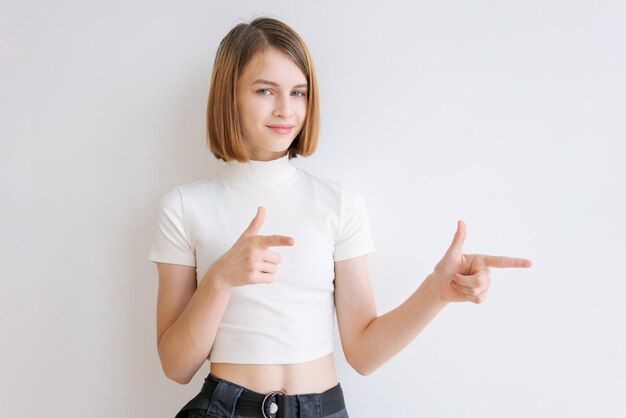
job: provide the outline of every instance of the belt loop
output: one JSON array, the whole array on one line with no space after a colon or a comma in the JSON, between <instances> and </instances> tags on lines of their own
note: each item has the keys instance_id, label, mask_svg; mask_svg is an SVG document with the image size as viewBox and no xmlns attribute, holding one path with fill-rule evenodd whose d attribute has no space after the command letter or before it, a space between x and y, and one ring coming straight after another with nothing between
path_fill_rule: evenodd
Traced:
<instances>
[{"instance_id":1,"label":"belt loop","mask_svg":"<svg viewBox=\"0 0 626 418\"><path fill-rule=\"evenodd\" d=\"M286 395L282 396L278 396L276 399L278 406L278 413L277 418L298 418L302 416L300 409L300 403L299 398L295 395Z\"/></svg>"},{"instance_id":2,"label":"belt loop","mask_svg":"<svg viewBox=\"0 0 626 418\"><path fill-rule=\"evenodd\" d=\"M321 394L308 394L306 395L296 395L300 405L299 411L300 418L304 417L321 418L322 416L322 411Z\"/></svg>"},{"instance_id":3,"label":"belt loop","mask_svg":"<svg viewBox=\"0 0 626 418\"><path fill-rule=\"evenodd\" d=\"M318 417L321 418L322 418L322 408L321 395L319 394L315 394L316 406L317 410L316 412Z\"/></svg>"},{"instance_id":4,"label":"belt loop","mask_svg":"<svg viewBox=\"0 0 626 418\"><path fill-rule=\"evenodd\" d=\"M299 409L298 417L296 418L304 418L304 409L305 407L303 403L300 395L296 395L296 397L298 404L298 411Z\"/></svg>"},{"instance_id":5,"label":"belt loop","mask_svg":"<svg viewBox=\"0 0 626 418\"><path fill-rule=\"evenodd\" d=\"M220 381L214 391L212 397L210 405L207 412L209 416L226 416L230 417L234 416L236 403L243 390L244 389L225 384L224 382Z\"/></svg>"}]
</instances>

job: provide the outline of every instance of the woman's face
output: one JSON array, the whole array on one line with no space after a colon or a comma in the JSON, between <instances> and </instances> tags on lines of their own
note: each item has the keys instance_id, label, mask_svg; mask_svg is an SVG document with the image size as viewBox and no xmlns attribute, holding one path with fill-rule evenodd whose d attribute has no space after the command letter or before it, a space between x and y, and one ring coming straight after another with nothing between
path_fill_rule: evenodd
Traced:
<instances>
[{"instance_id":1,"label":"woman's face","mask_svg":"<svg viewBox=\"0 0 626 418\"><path fill-rule=\"evenodd\" d=\"M272 47L268 47L265 51L255 54L244 68L237 82L237 104L244 143L250 160L267 161L285 156L290 145L302 128L306 117L307 103L307 82L304 75L288 55Z\"/></svg>"}]
</instances>

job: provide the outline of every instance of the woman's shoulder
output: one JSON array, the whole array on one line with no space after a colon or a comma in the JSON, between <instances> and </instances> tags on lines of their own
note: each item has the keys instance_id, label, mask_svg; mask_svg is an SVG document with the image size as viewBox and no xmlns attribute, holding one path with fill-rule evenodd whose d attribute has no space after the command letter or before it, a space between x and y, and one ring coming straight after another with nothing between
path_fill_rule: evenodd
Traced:
<instances>
[{"instance_id":1,"label":"woman's shoulder","mask_svg":"<svg viewBox=\"0 0 626 418\"><path fill-rule=\"evenodd\" d=\"M352 195L355 194L359 194L358 189L351 183L347 181L341 180L334 178L325 177L314 174L305 170L300 169L300 170L304 176L313 186L317 186L317 188L323 188L335 193L340 197L346 194Z\"/></svg>"},{"instance_id":2,"label":"woman's shoulder","mask_svg":"<svg viewBox=\"0 0 626 418\"><path fill-rule=\"evenodd\" d=\"M218 172L195 180L191 180L183 183L180 183L175 187L184 192L192 193L198 191L204 191L207 189L214 188L218 186L220 182L220 172Z\"/></svg>"},{"instance_id":3,"label":"woman's shoulder","mask_svg":"<svg viewBox=\"0 0 626 418\"><path fill-rule=\"evenodd\" d=\"M212 189L215 189L216 183L216 175L194 180L176 184L168 189L162 194L161 199L166 200L178 199L185 200L192 199L210 194Z\"/></svg>"},{"instance_id":4,"label":"woman's shoulder","mask_svg":"<svg viewBox=\"0 0 626 418\"><path fill-rule=\"evenodd\" d=\"M320 176L303 169L299 169L304 180L314 186L323 187L340 191L343 187L343 182L339 180L331 178Z\"/></svg>"}]
</instances>

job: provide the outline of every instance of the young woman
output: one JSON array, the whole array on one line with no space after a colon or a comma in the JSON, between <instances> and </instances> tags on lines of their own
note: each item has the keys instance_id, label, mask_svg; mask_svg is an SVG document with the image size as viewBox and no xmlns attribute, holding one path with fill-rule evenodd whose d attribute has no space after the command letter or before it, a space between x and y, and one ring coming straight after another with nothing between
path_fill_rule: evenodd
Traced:
<instances>
[{"instance_id":1,"label":"young woman","mask_svg":"<svg viewBox=\"0 0 626 418\"><path fill-rule=\"evenodd\" d=\"M318 89L312 60L302 39L284 23L271 18L257 18L249 24L238 24L220 43L213 70L207 110L207 140L213 155L227 163L216 176L175 187L161 198L157 231L149 258L158 265L157 338L158 352L166 377L186 385L208 358L212 366L200 392L183 407L176 417L348 417L333 361L333 328L335 312L343 351L348 363L362 376L371 373L409 344L449 302L483 302L490 284L490 267L530 267L530 260L461 253L466 233L462 220L449 249L431 273L402 305L378 317L366 264L366 254L374 251L365 202L357 190L345 183L317 177L292 165L289 159L312 154L316 148L319 122Z\"/></svg>"}]
</instances>

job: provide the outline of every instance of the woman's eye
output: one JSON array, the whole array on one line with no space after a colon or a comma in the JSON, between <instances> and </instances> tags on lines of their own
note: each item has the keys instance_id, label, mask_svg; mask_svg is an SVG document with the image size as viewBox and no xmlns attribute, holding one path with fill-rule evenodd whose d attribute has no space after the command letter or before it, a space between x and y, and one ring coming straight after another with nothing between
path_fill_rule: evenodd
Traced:
<instances>
[{"instance_id":1,"label":"woman's eye","mask_svg":"<svg viewBox=\"0 0 626 418\"><path fill-rule=\"evenodd\" d=\"M269 95L273 93L268 89L260 89L256 91L256 93L262 95ZM292 95L298 97L304 97L306 96L306 92L300 91L301 90L297 90L292 92Z\"/></svg>"}]
</instances>

